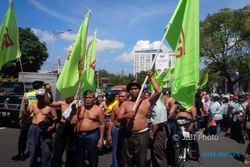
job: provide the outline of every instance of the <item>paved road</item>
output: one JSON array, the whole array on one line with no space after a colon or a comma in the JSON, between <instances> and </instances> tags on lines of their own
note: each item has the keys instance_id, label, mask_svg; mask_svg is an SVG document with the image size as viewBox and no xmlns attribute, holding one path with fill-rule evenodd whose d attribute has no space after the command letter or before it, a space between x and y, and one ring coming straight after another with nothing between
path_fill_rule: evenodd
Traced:
<instances>
[{"instance_id":1,"label":"paved road","mask_svg":"<svg viewBox=\"0 0 250 167\"><path fill-rule=\"evenodd\" d=\"M203 164L199 164L193 161L187 161L185 166L192 167L200 167L198 166L211 167L215 166L238 167L245 166L242 161L242 155L245 151L247 144L240 144L226 137L222 134L213 140L207 141L209 140L201 136L197 136L200 137L199 143ZM0 127L0 167L28 167L28 160L24 161L12 161L11 158L12 155L16 154L17 149L17 145L19 130L14 128L10 128ZM107 154L100 156L99 163L99 167L110 167L111 163L112 163L111 158L111 154Z\"/></svg>"}]
</instances>

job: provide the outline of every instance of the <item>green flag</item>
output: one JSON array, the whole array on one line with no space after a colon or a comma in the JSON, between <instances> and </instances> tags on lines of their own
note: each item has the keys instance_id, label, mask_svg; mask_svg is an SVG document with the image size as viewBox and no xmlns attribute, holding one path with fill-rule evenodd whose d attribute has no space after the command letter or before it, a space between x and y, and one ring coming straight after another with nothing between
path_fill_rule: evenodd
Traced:
<instances>
[{"instance_id":1,"label":"green flag","mask_svg":"<svg viewBox=\"0 0 250 167\"><path fill-rule=\"evenodd\" d=\"M206 85L208 81L208 72L206 72L205 76L202 82L200 87L201 87L202 90Z\"/></svg>"},{"instance_id":2,"label":"green flag","mask_svg":"<svg viewBox=\"0 0 250 167\"><path fill-rule=\"evenodd\" d=\"M171 68L166 69L157 76L156 75L155 79L160 87L162 87L168 83L170 79L170 75L173 74L174 70L174 67L169 67Z\"/></svg>"},{"instance_id":3,"label":"green flag","mask_svg":"<svg viewBox=\"0 0 250 167\"><path fill-rule=\"evenodd\" d=\"M94 78L96 65L96 32L95 32L93 37L91 41L88 46L87 50L87 54L85 60L84 67L86 70L83 75L83 86L82 90L84 91L89 90L95 91L95 82Z\"/></svg>"},{"instance_id":4,"label":"green flag","mask_svg":"<svg viewBox=\"0 0 250 167\"><path fill-rule=\"evenodd\" d=\"M173 74L174 70L174 67L169 67L171 68L166 69L160 73L158 74L157 70L156 69L156 74L154 71L154 75L153 75L157 83L161 88L168 83L170 79L170 75ZM150 85L149 87L151 92L155 91L154 90L153 86L152 85L150 81Z\"/></svg>"},{"instance_id":5,"label":"green flag","mask_svg":"<svg viewBox=\"0 0 250 167\"><path fill-rule=\"evenodd\" d=\"M90 12L89 11L86 15L85 19L82 23L80 27L77 35L69 53L66 60L60 75L57 81L57 82L56 86L60 93L61 93L61 97L64 99L75 95L79 84L79 80L81 77L83 69L84 61L86 53L86 45L88 30L88 26L90 14Z\"/></svg>"},{"instance_id":6,"label":"green flag","mask_svg":"<svg viewBox=\"0 0 250 167\"><path fill-rule=\"evenodd\" d=\"M1 27L0 32L0 71L4 64L8 62L16 59L20 57L21 55L19 43L19 33L17 24L16 20L16 16L13 3L12 1L5 16L4 21Z\"/></svg>"},{"instance_id":7,"label":"green flag","mask_svg":"<svg viewBox=\"0 0 250 167\"><path fill-rule=\"evenodd\" d=\"M167 28L169 28L167 34L166 38L168 42L176 54L176 61L174 73L174 77L172 86L172 90L171 90L173 98L181 104L187 109L191 108L194 103L195 88L199 81L199 0L180 0L174 14L171 19Z\"/></svg>"}]
</instances>

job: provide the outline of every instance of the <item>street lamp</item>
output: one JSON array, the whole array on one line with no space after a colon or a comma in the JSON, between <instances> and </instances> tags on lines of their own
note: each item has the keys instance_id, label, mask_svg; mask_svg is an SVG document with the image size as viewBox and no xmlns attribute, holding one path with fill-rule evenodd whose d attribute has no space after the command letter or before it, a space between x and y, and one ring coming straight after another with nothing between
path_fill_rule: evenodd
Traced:
<instances>
[{"instance_id":1,"label":"street lamp","mask_svg":"<svg viewBox=\"0 0 250 167\"><path fill-rule=\"evenodd\" d=\"M58 36L66 32L72 31L70 30L72 29L68 29L64 31L57 31L59 32L53 31L52 34L53 34L52 39L53 40L52 43L53 41L52 45L53 43L52 50L52 69L54 66L54 48L55 44L56 36Z\"/></svg>"}]
</instances>

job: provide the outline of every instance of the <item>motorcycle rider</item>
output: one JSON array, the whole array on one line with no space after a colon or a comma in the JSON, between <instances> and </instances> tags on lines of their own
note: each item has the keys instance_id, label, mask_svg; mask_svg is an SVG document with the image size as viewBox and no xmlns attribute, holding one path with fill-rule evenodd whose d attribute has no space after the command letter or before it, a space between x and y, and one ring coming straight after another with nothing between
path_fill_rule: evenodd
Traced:
<instances>
[{"instance_id":1,"label":"motorcycle rider","mask_svg":"<svg viewBox=\"0 0 250 167\"><path fill-rule=\"evenodd\" d=\"M187 129L187 131L191 134L195 134L195 125L194 127L196 120L196 116L197 112L195 106L193 106L189 109L184 108L180 103L176 102L175 103L172 107L171 107L169 115L169 119L171 119L175 113L176 121L179 118L184 118L182 117L189 119L191 121ZM200 157L199 148L198 143L194 137L193 140L190 140L192 149L196 151L196 153L195 160L196 160L200 163L202 163Z\"/></svg>"}]
</instances>

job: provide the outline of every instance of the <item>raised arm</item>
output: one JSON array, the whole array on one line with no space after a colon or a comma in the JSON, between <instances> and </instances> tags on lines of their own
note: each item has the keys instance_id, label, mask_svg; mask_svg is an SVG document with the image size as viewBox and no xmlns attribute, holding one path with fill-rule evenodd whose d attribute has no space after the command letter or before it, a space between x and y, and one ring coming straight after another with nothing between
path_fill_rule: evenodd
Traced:
<instances>
[{"instance_id":1,"label":"raised arm","mask_svg":"<svg viewBox=\"0 0 250 167\"><path fill-rule=\"evenodd\" d=\"M152 70L148 70L147 73L148 76L154 89L154 93L153 93L151 97L150 95L149 101L151 105L155 104L159 97L161 93L161 90L154 78L153 76L153 72Z\"/></svg>"},{"instance_id":2,"label":"raised arm","mask_svg":"<svg viewBox=\"0 0 250 167\"><path fill-rule=\"evenodd\" d=\"M57 107L61 107L62 101L56 101L51 103L48 105L55 108Z\"/></svg>"}]
</instances>

